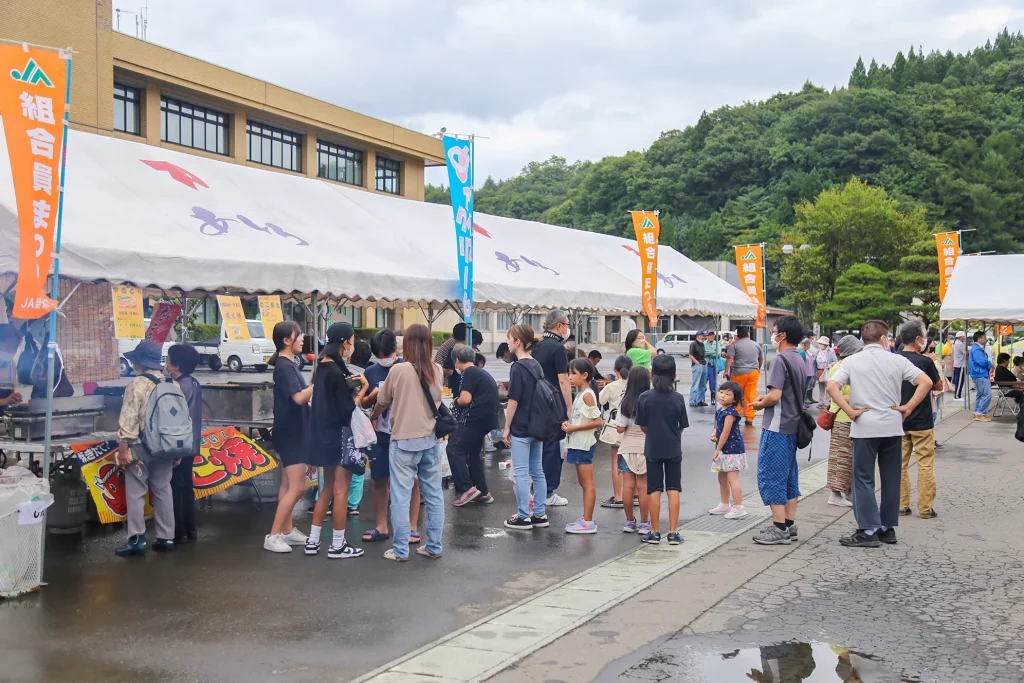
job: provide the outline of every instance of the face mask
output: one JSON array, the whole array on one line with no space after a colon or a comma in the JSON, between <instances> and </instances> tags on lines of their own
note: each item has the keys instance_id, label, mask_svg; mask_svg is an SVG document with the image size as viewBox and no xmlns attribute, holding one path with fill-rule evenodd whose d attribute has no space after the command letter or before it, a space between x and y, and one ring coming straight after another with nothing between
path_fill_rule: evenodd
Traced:
<instances>
[{"instance_id":1,"label":"face mask","mask_svg":"<svg viewBox=\"0 0 1024 683\"><path fill-rule=\"evenodd\" d=\"M378 365L385 368L390 368L394 364L396 359L393 357L389 357L391 358L386 358L378 360Z\"/></svg>"},{"instance_id":2,"label":"face mask","mask_svg":"<svg viewBox=\"0 0 1024 683\"><path fill-rule=\"evenodd\" d=\"M343 358L347 361L350 359L354 351L354 347L343 347L343 352L342 350Z\"/></svg>"},{"instance_id":3,"label":"face mask","mask_svg":"<svg viewBox=\"0 0 1024 683\"><path fill-rule=\"evenodd\" d=\"M776 335L772 335L770 345L772 349L777 349L779 345L779 342Z\"/></svg>"},{"instance_id":4,"label":"face mask","mask_svg":"<svg viewBox=\"0 0 1024 683\"><path fill-rule=\"evenodd\" d=\"M568 328L567 328L565 333L560 336L560 338L563 342L567 340L571 334Z\"/></svg>"}]
</instances>

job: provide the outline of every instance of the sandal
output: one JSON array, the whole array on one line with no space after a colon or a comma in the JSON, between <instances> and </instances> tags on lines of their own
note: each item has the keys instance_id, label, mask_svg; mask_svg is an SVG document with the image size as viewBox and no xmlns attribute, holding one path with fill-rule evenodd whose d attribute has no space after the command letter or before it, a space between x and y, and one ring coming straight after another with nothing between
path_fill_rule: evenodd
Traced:
<instances>
[{"instance_id":1,"label":"sandal","mask_svg":"<svg viewBox=\"0 0 1024 683\"><path fill-rule=\"evenodd\" d=\"M373 528L363 533L362 540L367 543L372 542L385 541L390 539L390 535L387 533L381 533L377 528Z\"/></svg>"},{"instance_id":2,"label":"sandal","mask_svg":"<svg viewBox=\"0 0 1024 683\"><path fill-rule=\"evenodd\" d=\"M442 557L442 553L435 554L428 551L425 546L417 548L416 553L423 556L427 557L431 559L439 559Z\"/></svg>"},{"instance_id":3,"label":"sandal","mask_svg":"<svg viewBox=\"0 0 1024 683\"><path fill-rule=\"evenodd\" d=\"M421 541L421 537L418 531L414 530L410 532L410 536L409 543L412 544L416 544Z\"/></svg>"},{"instance_id":4,"label":"sandal","mask_svg":"<svg viewBox=\"0 0 1024 683\"><path fill-rule=\"evenodd\" d=\"M386 551L383 555L384 559L400 562L406 562L410 561L408 557L398 557L395 553L393 548Z\"/></svg>"}]
</instances>

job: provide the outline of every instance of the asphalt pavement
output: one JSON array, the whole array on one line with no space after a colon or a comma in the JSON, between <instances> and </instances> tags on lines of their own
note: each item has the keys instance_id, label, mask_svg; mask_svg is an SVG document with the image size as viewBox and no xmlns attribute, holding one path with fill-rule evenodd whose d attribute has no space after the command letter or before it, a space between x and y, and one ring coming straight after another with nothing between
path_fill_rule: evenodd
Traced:
<instances>
[{"instance_id":1,"label":"asphalt pavement","mask_svg":"<svg viewBox=\"0 0 1024 683\"><path fill-rule=\"evenodd\" d=\"M300 554L276 555L262 550L263 537L270 526L274 505L216 502L199 512L200 541L165 555L150 553L142 559L120 559L111 553L125 535L117 526L90 527L86 537L49 537L47 545L46 589L0 606L0 656L4 663L3 680L121 681L348 680L579 572L622 554L639 543L635 535L621 533L622 510L597 508L598 535L567 536L561 528L581 514L581 493L571 466L564 469L560 493L569 499L569 506L551 509L552 528L526 533L505 530L501 522L515 511L513 487L498 465L509 453L500 451L485 458L494 504L452 508L453 489L445 492L444 557L436 562L414 555L409 563L399 564L381 559L387 543L365 544L359 539L374 517L368 488L358 518L348 522L348 538L366 550L365 557L342 561ZM717 503L717 482L710 469L712 408L691 409L690 428L683 435L682 522L695 518ZM595 460L599 499L610 496L610 455L602 443ZM750 468L740 476L746 491L754 491L758 427L745 428ZM296 527L307 532L310 520L304 509L296 511ZM827 440L813 447L815 462L827 456Z\"/></svg>"}]
</instances>

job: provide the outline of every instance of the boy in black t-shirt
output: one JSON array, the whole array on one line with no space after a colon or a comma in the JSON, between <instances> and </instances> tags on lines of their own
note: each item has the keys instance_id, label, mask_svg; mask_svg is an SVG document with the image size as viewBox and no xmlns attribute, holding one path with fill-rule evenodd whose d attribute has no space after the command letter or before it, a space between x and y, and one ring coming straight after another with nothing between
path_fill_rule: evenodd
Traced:
<instances>
[{"instance_id":1,"label":"boy in black t-shirt","mask_svg":"<svg viewBox=\"0 0 1024 683\"><path fill-rule=\"evenodd\" d=\"M654 544L660 543L659 521L661 493L667 490L668 498L670 532L666 535L669 545L679 545L683 540L677 531L680 509L681 471L681 433L688 425L685 400L674 388L676 366L673 358L666 354L656 356L652 362L652 390L641 395L637 404L636 424L641 427L646 436L645 448L650 514L652 530L640 537L643 542Z\"/></svg>"}]
</instances>

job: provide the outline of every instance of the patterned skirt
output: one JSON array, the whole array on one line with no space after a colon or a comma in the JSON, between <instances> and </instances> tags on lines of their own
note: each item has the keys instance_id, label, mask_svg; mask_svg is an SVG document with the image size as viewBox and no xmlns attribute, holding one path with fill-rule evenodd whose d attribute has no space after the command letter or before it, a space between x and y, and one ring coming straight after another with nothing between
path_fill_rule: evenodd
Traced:
<instances>
[{"instance_id":1,"label":"patterned skirt","mask_svg":"<svg viewBox=\"0 0 1024 683\"><path fill-rule=\"evenodd\" d=\"M826 487L831 490L843 493L850 493L852 481L852 443L850 437L850 431L851 423L845 422L835 422L831 431L827 471L827 480Z\"/></svg>"}]
</instances>

